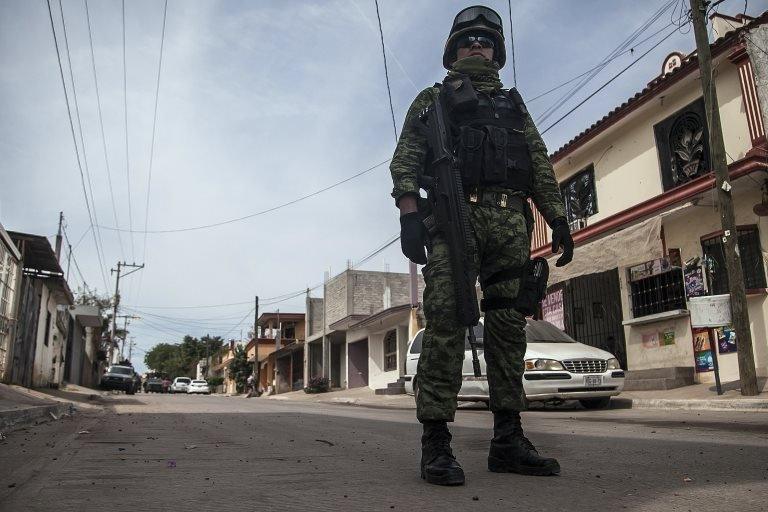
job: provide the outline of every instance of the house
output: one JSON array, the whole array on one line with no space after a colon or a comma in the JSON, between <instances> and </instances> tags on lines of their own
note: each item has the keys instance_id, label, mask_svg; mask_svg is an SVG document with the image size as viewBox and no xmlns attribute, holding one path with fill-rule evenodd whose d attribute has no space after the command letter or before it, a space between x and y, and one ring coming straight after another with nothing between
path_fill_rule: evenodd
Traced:
<instances>
[{"instance_id":1,"label":"house","mask_svg":"<svg viewBox=\"0 0 768 512\"><path fill-rule=\"evenodd\" d=\"M12 352L17 316L17 290L21 277L21 254L2 225L0 223L0 382L9 382L11 374L9 370L12 359Z\"/></svg>"},{"instance_id":2,"label":"house","mask_svg":"<svg viewBox=\"0 0 768 512\"><path fill-rule=\"evenodd\" d=\"M62 383L67 341L70 323L69 306L73 305L74 298L65 279L56 254L45 236L12 232L7 232L21 254L22 278L16 291L19 295L16 326L10 362L11 382L28 387L57 387Z\"/></svg>"},{"instance_id":3,"label":"house","mask_svg":"<svg viewBox=\"0 0 768 512\"><path fill-rule=\"evenodd\" d=\"M648 389L673 387L690 382L712 382L712 350L718 350L722 380L738 380L737 345L729 325L704 329L692 328L688 303L693 296L727 294L729 287L724 262L720 216L717 210L705 112L696 53L673 52L660 64L661 72L641 90L550 155L562 191L576 246L573 263L565 267L556 268L549 247L551 234L537 212L531 254L551 258L548 294L542 304L542 315L582 342L612 351L629 370L627 386ZM768 240L767 146L764 127L768 121L768 61L763 49L768 47L768 12L759 17L712 15L715 40L710 45L738 232L738 244L748 292L748 305L758 376L768 376L768 293L764 255Z\"/></svg>"},{"instance_id":4,"label":"house","mask_svg":"<svg viewBox=\"0 0 768 512\"><path fill-rule=\"evenodd\" d=\"M254 357L253 361L258 360L258 372L259 384L263 390L271 385L276 393L299 390L304 387L304 345L306 328L304 313L282 313L278 311L270 313L263 313L257 321L260 336L252 341L248 345ZM248 361L252 361L250 353ZM258 354L255 352L258 345Z\"/></svg>"},{"instance_id":5,"label":"house","mask_svg":"<svg viewBox=\"0 0 768 512\"><path fill-rule=\"evenodd\" d=\"M325 282L323 298L307 297L305 380L323 376L329 379L331 388L349 388L367 386L373 389L386 389L390 384L395 385L404 372L405 351L410 335L410 326L417 306L423 293L424 283L420 276L416 277L415 288L411 288L411 278L409 274L349 269Z\"/></svg>"}]
</instances>

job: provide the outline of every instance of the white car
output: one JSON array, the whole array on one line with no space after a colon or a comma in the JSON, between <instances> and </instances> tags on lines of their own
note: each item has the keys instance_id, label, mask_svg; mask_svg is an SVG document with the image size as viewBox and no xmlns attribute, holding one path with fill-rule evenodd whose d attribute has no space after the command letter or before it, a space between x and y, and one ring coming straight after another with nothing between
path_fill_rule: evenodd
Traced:
<instances>
[{"instance_id":1,"label":"white car","mask_svg":"<svg viewBox=\"0 0 768 512\"><path fill-rule=\"evenodd\" d=\"M210 389L208 383L204 380L192 380L188 387L186 392L189 394L201 394L210 395Z\"/></svg>"},{"instance_id":2,"label":"white car","mask_svg":"<svg viewBox=\"0 0 768 512\"><path fill-rule=\"evenodd\" d=\"M187 393L189 385L190 385L191 379L186 377L176 377L172 383L170 387L170 393Z\"/></svg>"},{"instance_id":3,"label":"white car","mask_svg":"<svg viewBox=\"0 0 768 512\"><path fill-rule=\"evenodd\" d=\"M584 407L591 409L608 407L611 396L616 396L623 390L625 375L617 359L609 352L577 342L552 324L546 321L528 319L525 331L527 344L523 384L527 401L538 401L561 402L565 400L579 400ZM466 340L462 387L457 398L464 401L489 401L486 367L482 349L483 323L475 327L482 377L474 377L469 345ZM406 393L418 394L417 365L422 346L423 328L408 345L405 381Z\"/></svg>"}]
</instances>

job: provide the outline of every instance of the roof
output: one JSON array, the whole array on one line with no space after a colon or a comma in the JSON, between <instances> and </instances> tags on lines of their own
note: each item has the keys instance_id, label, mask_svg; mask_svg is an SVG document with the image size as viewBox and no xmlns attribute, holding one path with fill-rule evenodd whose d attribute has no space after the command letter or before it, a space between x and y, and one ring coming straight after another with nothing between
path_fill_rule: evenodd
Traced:
<instances>
[{"instance_id":1,"label":"roof","mask_svg":"<svg viewBox=\"0 0 768 512\"><path fill-rule=\"evenodd\" d=\"M608 113L589 127L574 137L549 156L553 164L559 161L630 113L644 104L661 92L684 78L699 68L696 51L683 58L680 67L649 82L645 88ZM713 58L718 56L738 42L743 32L747 31L768 21L768 10L749 23L745 25L727 33L710 44L711 53Z\"/></svg>"},{"instance_id":2,"label":"roof","mask_svg":"<svg viewBox=\"0 0 768 512\"><path fill-rule=\"evenodd\" d=\"M385 309L373 314L354 324L349 327L351 329L356 329L370 325L378 321L382 321L387 318L408 311L412 308L411 304L403 304Z\"/></svg>"},{"instance_id":3,"label":"roof","mask_svg":"<svg viewBox=\"0 0 768 512\"><path fill-rule=\"evenodd\" d=\"M18 249L0 222L0 238L6 246L16 260L21 260L21 255Z\"/></svg>"},{"instance_id":4,"label":"roof","mask_svg":"<svg viewBox=\"0 0 768 512\"><path fill-rule=\"evenodd\" d=\"M305 314L301 313L265 312L260 315L257 321L257 325L261 326L269 320L277 319L279 317L281 321L300 321L305 319Z\"/></svg>"},{"instance_id":5,"label":"roof","mask_svg":"<svg viewBox=\"0 0 768 512\"><path fill-rule=\"evenodd\" d=\"M31 276L46 279L53 285L53 290L57 292L56 299L61 303L67 302L71 305L74 301L74 297L64 277L64 273L48 240L45 236L9 231L8 234L21 252L21 259L24 273Z\"/></svg>"}]
</instances>

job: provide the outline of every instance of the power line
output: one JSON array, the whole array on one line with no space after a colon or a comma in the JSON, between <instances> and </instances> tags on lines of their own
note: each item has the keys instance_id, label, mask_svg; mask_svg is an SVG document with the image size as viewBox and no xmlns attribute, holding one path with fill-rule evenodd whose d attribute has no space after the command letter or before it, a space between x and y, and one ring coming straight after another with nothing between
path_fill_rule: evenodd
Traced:
<instances>
[{"instance_id":1,"label":"power line","mask_svg":"<svg viewBox=\"0 0 768 512\"><path fill-rule=\"evenodd\" d=\"M103 121L103 117L100 96L93 43L92 30L88 4L88 0L84 0L89 39L91 60L95 89L98 116L103 149L110 198L115 225L119 226L116 204L114 194L106 140ZM125 260L125 254L122 237L122 233L118 232L118 237L121 254Z\"/></svg>"},{"instance_id":2,"label":"power line","mask_svg":"<svg viewBox=\"0 0 768 512\"><path fill-rule=\"evenodd\" d=\"M206 229L241 221L266 214L292 205L315 196L332 189L366 174L389 162L392 159L387 159L353 175L323 188L290 201L277 205L273 207L240 217L203 225L182 228L140 231L136 230L127 230L114 227L100 226L104 229L115 231L119 231L137 233L150 233L154 234L184 232Z\"/></svg>"},{"instance_id":3,"label":"power line","mask_svg":"<svg viewBox=\"0 0 768 512\"><path fill-rule=\"evenodd\" d=\"M388 73L388 69L383 32L379 8L378 0L374 0L375 3L378 26L380 37L384 68L386 85L387 89L392 120L395 139L395 143L397 144L398 137L397 128L393 106L390 83Z\"/></svg>"},{"instance_id":4,"label":"power line","mask_svg":"<svg viewBox=\"0 0 768 512\"><path fill-rule=\"evenodd\" d=\"M135 251L132 220L132 208L131 191L130 170L129 143L128 120L127 95L127 74L126 51L126 35L125 12L125 0L122 0L122 42L123 64L124 121L126 160L127 199L128 203L129 231L131 234L130 238L132 259L134 257Z\"/></svg>"},{"instance_id":5,"label":"power line","mask_svg":"<svg viewBox=\"0 0 768 512\"><path fill-rule=\"evenodd\" d=\"M91 228L93 228L94 224L93 218L86 188L85 179L76 138L73 119L66 86L58 41L54 25L50 0L46 0L55 48L62 86L66 104L70 128L73 141L77 164L81 179L81 184ZM106 289L107 287L106 280L103 269L104 265L95 231L91 229L98 258L100 265L99 269Z\"/></svg>"},{"instance_id":6,"label":"power line","mask_svg":"<svg viewBox=\"0 0 768 512\"><path fill-rule=\"evenodd\" d=\"M99 224L95 200L93 192L92 181L90 175L86 149L84 139L75 82L74 77L70 51L68 43L68 34L61 0L59 1L60 12L66 52L74 106L82 152L82 160L85 170L85 174L87 182L96 233L102 254L104 254L104 246L102 237L98 227Z\"/></svg>"},{"instance_id":7,"label":"power line","mask_svg":"<svg viewBox=\"0 0 768 512\"><path fill-rule=\"evenodd\" d=\"M514 86L517 87L516 68L516 59L515 50L513 29L512 18L512 13L511 0L508 0L509 25L511 54L512 58L513 78Z\"/></svg>"},{"instance_id":8,"label":"power line","mask_svg":"<svg viewBox=\"0 0 768 512\"><path fill-rule=\"evenodd\" d=\"M638 62L675 33L679 29L675 28L674 30L635 60L623 69L617 74L580 102L565 114L541 132L542 135L561 122L586 102L597 94Z\"/></svg>"}]
</instances>

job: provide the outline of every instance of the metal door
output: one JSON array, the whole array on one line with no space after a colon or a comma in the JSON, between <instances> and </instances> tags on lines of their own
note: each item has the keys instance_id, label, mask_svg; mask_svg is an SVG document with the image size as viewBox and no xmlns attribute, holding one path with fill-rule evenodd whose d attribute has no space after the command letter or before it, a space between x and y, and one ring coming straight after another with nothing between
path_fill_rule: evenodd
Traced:
<instances>
[{"instance_id":1,"label":"metal door","mask_svg":"<svg viewBox=\"0 0 768 512\"><path fill-rule=\"evenodd\" d=\"M37 338L37 331L40 308L41 297L34 288L34 279L23 276L21 286L21 299L19 305L18 321L15 333L11 382L26 387L32 387L32 380Z\"/></svg>"},{"instance_id":2,"label":"metal door","mask_svg":"<svg viewBox=\"0 0 768 512\"><path fill-rule=\"evenodd\" d=\"M351 388L367 386L369 381L368 364L368 339L354 343L348 344L348 387Z\"/></svg>"}]
</instances>

